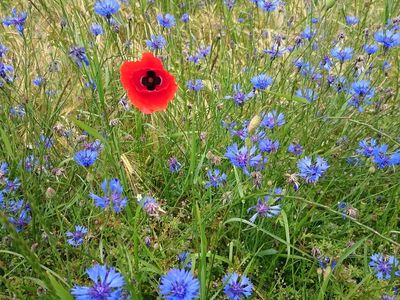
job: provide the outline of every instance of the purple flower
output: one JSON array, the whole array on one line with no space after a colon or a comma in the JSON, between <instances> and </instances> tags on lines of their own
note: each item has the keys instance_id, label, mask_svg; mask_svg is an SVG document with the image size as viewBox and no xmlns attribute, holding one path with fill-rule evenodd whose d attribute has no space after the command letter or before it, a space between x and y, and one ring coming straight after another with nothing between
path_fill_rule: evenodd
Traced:
<instances>
[{"instance_id":1,"label":"purple flower","mask_svg":"<svg viewBox=\"0 0 400 300\"><path fill-rule=\"evenodd\" d=\"M23 34L25 24L28 14L27 12L20 12L19 15L15 7L12 10L12 15L7 17L3 19L3 24L8 27L9 26L15 26L15 27L20 34Z\"/></svg>"},{"instance_id":2,"label":"purple flower","mask_svg":"<svg viewBox=\"0 0 400 300\"><path fill-rule=\"evenodd\" d=\"M192 80L188 80L187 83L187 88L190 90L196 91L196 92L201 90L204 86L202 82L202 80L198 79L197 79L193 81Z\"/></svg>"},{"instance_id":3,"label":"purple flower","mask_svg":"<svg viewBox=\"0 0 400 300\"><path fill-rule=\"evenodd\" d=\"M96 265L87 269L86 272L89 277L94 283L89 287L85 286L79 286L75 285L71 290L71 294L78 300L85 300L92 299L96 300L115 299L121 299L122 288L125 284L123 276L119 273L112 267L109 268L105 265Z\"/></svg>"},{"instance_id":4,"label":"purple flower","mask_svg":"<svg viewBox=\"0 0 400 300\"><path fill-rule=\"evenodd\" d=\"M376 53L379 49L378 45L374 44L365 44L363 48L364 50L367 54L368 55L372 55Z\"/></svg>"},{"instance_id":5,"label":"purple flower","mask_svg":"<svg viewBox=\"0 0 400 300\"><path fill-rule=\"evenodd\" d=\"M244 173L249 176L250 174L248 170L249 167L256 167L262 163L262 158L261 154L257 154L255 146L251 147L250 149L244 146L239 149L237 143L235 143L228 147L225 156L230 160L231 164L242 169L243 169Z\"/></svg>"},{"instance_id":6,"label":"purple flower","mask_svg":"<svg viewBox=\"0 0 400 300\"><path fill-rule=\"evenodd\" d=\"M192 260L188 251L182 251L178 256L178 258L184 268L191 269L192 265Z\"/></svg>"},{"instance_id":7,"label":"purple flower","mask_svg":"<svg viewBox=\"0 0 400 300\"><path fill-rule=\"evenodd\" d=\"M12 216L8 217L8 221L13 225L14 225L17 232L20 232L30 223L31 219L31 213L30 205L28 204L24 204L23 200L19 201L18 202L18 207L15 207L15 211L9 210L11 212L17 212L16 217Z\"/></svg>"},{"instance_id":8,"label":"purple flower","mask_svg":"<svg viewBox=\"0 0 400 300\"><path fill-rule=\"evenodd\" d=\"M175 157L171 157L168 161L169 169L171 173L178 173L181 168L181 164L179 162Z\"/></svg>"},{"instance_id":9,"label":"purple flower","mask_svg":"<svg viewBox=\"0 0 400 300\"><path fill-rule=\"evenodd\" d=\"M83 244L84 238L86 235L88 231L85 227L78 225L75 226L75 231L73 232L70 231L66 233L67 239L68 237L67 243L75 247L79 246L79 245Z\"/></svg>"},{"instance_id":10,"label":"purple flower","mask_svg":"<svg viewBox=\"0 0 400 300\"><path fill-rule=\"evenodd\" d=\"M312 164L312 158L308 156L304 158L299 160L297 164L299 170L299 174L298 175L304 178L307 183L314 183L318 181L321 176L323 176L329 167L327 161L319 156L316 158L316 162Z\"/></svg>"},{"instance_id":11,"label":"purple flower","mask_svg":"<svg viewBox=\"0 0 400 300\"><path fill-rule=\"evenodd\" d=\"M98 36L103 34L103 29L101 25L99 24L92 24L90 28L91 33L95 36Z\"/></svg>"},{"instance_id":12,"label":"purple flower","mask_svg":"<svg viewBox=\"0 0 400 300\"><path fill-rule=\"evenodd\" d=\"M226 295L230 300L241 300L241 299L250 297L252 295L252 291L253 285L248 277L244 275L240 276L235 272L233 273L229 273L225 275L223 279L225 296Z\"/></svg>"},{"instance_id":13,"label":"purple flower","mask_svg":"<svg viewBox=\"0 0 400 300\"><path fill-rule=\"evenodd\" d=\"M150 38L150 40L146 40L146 44L149 49L153 51L159 50L164 48L166 44L166 42L165 38L161 35L156 35L158 36L152 35Z\"/></svg>"},{"instance_id":14,"label":"purple flower","mask_svg":"<svg viewBox=\"0 0 400 300\"><path fill-rule=\"evenodd\" d=\"M176 23L175 19L173 15L167 13L164 17L162 14L157 15L157 20L158 22L162 27L169 28L173 27Z\"/></svg>"},{"instance_id":15,"label":"purple flower","mask_svg":"<svg viewBox=\"0 0 400 300\"><path fill-rule=\"evenodd\" d=\"M226 96L225 99L232 99L235 103L238 106L242 106L250 99L255 96L254 92L252 91L248 93L246 93L242 92L240 84L235 84L233 87L234 91L234 95L232 96Z\"/></svg>"},{"instance_id":16,"label":"purple flower","mask_svg":"<svg viewBox=\"0 0 400 300\"><path fill-rule=\"evenodd\" d=\"M336 47L330 50L332 51L330 52L333 57L337 59L342 63L345 61L350 60L352 57L353 53L353 49L349 47L343 48Z\"/></svg>"},{"instance_id":17,"label":"purple flower","mask_svg":"<svg viewBox=\"0 0 400 300\"><path fill-rule=\"evenodd\" d=\"M181 20L184 24L185 23L189 22L189 14L187 13L185 13L181 16Z\"/></svg>"},{"instance_id":18,"label":"purple flower","mask_svg":"<svg viewBox=\"0 0 400 300\"><path fill-rule=\"evenodd\" d=\"M296 155L300 155L302 154L304 150L302 146L300 144L294 143L293 145L293 143L288 146L288 151Z\"/></svg>"},{"instance_id":19,"label":"purple flower","mask_svg":"<svg viewBox=\"0 0 400 300\"><path fill-rule=\"evenodd\" d=\"M98 153L99 152L85 149L80 151L79 151L75 154L74 159L76 162L78 164L85 167L88 167L94 164L98 157Z\"/></svg>"},{"instance_id":20,"label":"purple flower","mask_svg":"<svg viewBox=\"0 0 400 300\"><path fill-rule=\"evenodd\" d=\"M390 30L381 31L383 30L376 32L374 35L375 40L379 43L382 44L385 50L395 47L399 45L400 45L400 32L395 33L397 32Z\"/></svg>"},{"instance_id":21,"label":"purple flower","mask_svg":"<svg viewBox=\"0 0 400 300\"><path fill-rule=\"evenodd\" d=\"M138 203L139 201L139 203L149 216L153 217L157 217L159 214L159 212L163 212L156 200L152 197L148 196L144 196L146 197L139 198Z\"/></svg>"},{"instance_id":22,"label":"purple flower","mask_svg":"<svg viewBox=\"0 0 400 300\"><path fill-rule=\"evenodd\" d=\"M177 269L170 269L166 275L162 276L161 280L160 289L160 294L165 298L171 300L190 300L198 298L199 294L199 290L200 284L198 279L194 277L192 273L189 271Z\"/></svg>"},{"instance_id":23,"label":"purple flower","mask_svg":"<svg viewBox=\"0 0 400 300\"><path fill-rule=\"evenodd\" d=\"M90 197L95 201L95 206L105 209L112 204L112 208L116 213L120 213L124 208L127 204L127 198L122 197L123 188L118 179L114 178L108 182L105 178L101 186L101 187L105 195L101 197L93 193L90 193Z\"/></svg>"},{"instance_id":24,"label":"purple flower","mask_svg":"<svg viewBox=\"0 0 400 300\"><path fill-rule=\"evenodd\" d=\"M318 98L318 94L311 89L307 88L303 88L305 89L298 89L295 94L296 94L296 96L307 100L308 102L312 102L314 101Z\"/></svg>"},{"instance_id":25,"label":"purple flower","mask_svg":"<svg viewBox=\"0 0 400 300\"><path fill-rule=\"evenodd\" d=\"M359 19L357 17L353 16L346 16L346 24L350 26L351 26L355 25L359 23Z\"/></svg>"},{"instance_id":26,"label":"purple flower","mask_svg":"<svg viewBox=\"0 0 400 300\"><path fill-rule=\"evenodd\" d=\"M260 127L267 127L270 129L272 129L279 126L280 127L284 125L285 123L285 117L283 113L279 113L278 115L277 111L271 111L273 112L269 112L265 115L264 113L261 114L262 120Z\"/></svg>"},{"instance_id":27,"label":"purple flower","mask_svg":"<svg viewBox=\"0 0 400 300\"><path fill-rule=\"evenodd\" d=\"M392 269L396 269L398 267L399 263L397 259L393 256L386 256L379 253L374 253L370 258L369 266L372 268L375 275L377 279L382 280L390 280L392 277ZM393 273L397 276L400 276L400 271L398 271Z\"/></svg>"},{"instance_id":28,"label":"purple flower","mask_svg":"<svg viewBox=\"0 0 400 300\"><path fill-rule=\"evenodd\" d=\"M117 13L118 12L120 8L120 4L115 0L97 0L94 7L95 12L101 16L105 17L108 19L110 19L112 15Z\"/></svg>"},{"instance_id":29,"label":"purple flower","mask_svg":"<svg viewBox=\"0 0 400 300\"><path fill-rule=\"evenodd\" d=\"M221 185L222 185L226 182L227 176L224 172L223 174L219 169L216 169L212 170L208 170L207 172L208 180L205 184L205 188L207 188L212 187L217 188Z\"/></svg>"},{"instance_id":30,"label":"purple flower","mask_svg":"<svg viewBox=\"0 0 400 300\"><path fill-rule=\"evenodd\" d=\"M250 212L251 210L255 210L257 212L250 218L249 222L254 223L257 217L267 218L271 218L279 215L281 210L281 205L270 205L268 201L272 198L269 195L264 197L264 201L263 199L259 198L256 205L249 208L247 211Z\"/></svg>"},{"instance_id":31,"label":"purple flower","mask_svg":"<svg viewBox=\"0 0 400 300\"><path fill-rule=\"evenodd\" d=\"M375 139L371 138L369 142L366 140L361 140L359 143L359 149L357 149L357 153L362 154L366 157L368 158L372 156L373 156L375 145L376 147L377 143Z\"/></svg>"},{"instance_id":32,"label":"purple flower","mask_svg":"<svg viewBox=\"0 0 400 300\"><path fill-rule=\"evenodd\" d=\"M74 62L75 62L78 67L82 67L84 65L88 66L89 65L89 61L86 55L86 52L84 48L82 47L72 47L70 50L69 55Z\"/></svg>"},{"instance_id":33,"label":"purple flower","mask_svg":"<svg viewBox=\"0 0 400 300\"><path fill-rule=\"evenodd\" d=\"M258 146L261 152L263 152L272 153L277 151L279 147L279 141L277 140L274 141L267 138L266 139L260 140L258 144Z\"/></svg>"},{"instance_id":34,"label":"purple flower","mask_svg":"<svg viewBox=\"0 0 400 300\"><path fill-rule=\"evenodd\" d=\"M252 83L255 89L265 90L266 88L270 86L273 82L272 78L268 76L265 74L261 74L256 76L255 76L251 79L251 83Z\"/></svg>"}]
</instances>

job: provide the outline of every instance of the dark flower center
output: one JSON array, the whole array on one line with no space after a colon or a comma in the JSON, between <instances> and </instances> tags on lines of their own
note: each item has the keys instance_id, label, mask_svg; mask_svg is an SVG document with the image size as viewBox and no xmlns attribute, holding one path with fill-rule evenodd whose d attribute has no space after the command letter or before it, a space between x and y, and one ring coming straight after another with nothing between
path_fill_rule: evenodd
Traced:
<instances>
[{"instance_id":1,"label":"dark flower center","mask_svg":"<svg viewBox=\"0 0 400 300\"><path fill-rule=\"evenodd\" d=\"M181 297L185 297L186 293L186 289L182 282L175 282L172 286L171 294L172 296Z\"/></svg>"},{"instance_id":2,"label":"dark flower center","mask_svg":"<svg viewBox=\"0 0 400 300\"><path fill-rule=\"evenodd\" d=\"M144 77L142 77L141 81L142 85L146 86L147 90L152 91L156 89L156 86L161 84L161 77L155 75L157 74L153 71L147 71L147 75Z\"/></svg>"},{"instance_id":3,"label":"dark flower center","mask_svg":"<svg viewBox=\"0 0 400 300\"><path fill-rule=\"evenodd\" d=\"M90 288L89 293L92 298L98 300L107 300L110 295L112 291L110 287L107 284L100 282L98 283L97 283L92 287Z\"/></svg>"},{"instance_id":4,"label":"dark flower center","mask_svg":"<svg viewBox=\"0 0 400 300\"><path fill-rule=\"evenodd\" d=\"M230 288L232 293L236 296L242 295L243 294L243 290L242 286L238 283L234 282L236 283L231 284L231 287Z\"/></svg>"}]
</instances>

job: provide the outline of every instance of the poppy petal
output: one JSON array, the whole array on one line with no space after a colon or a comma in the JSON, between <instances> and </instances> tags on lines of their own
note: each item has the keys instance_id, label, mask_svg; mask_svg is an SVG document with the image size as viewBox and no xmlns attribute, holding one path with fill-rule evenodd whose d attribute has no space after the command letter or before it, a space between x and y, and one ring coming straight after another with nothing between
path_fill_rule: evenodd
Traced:
<instances>
[{"instance_id":1,"label":"poppy petal","mask_svg":"<svg viewBox=\"0 0 400 300\"><path fill-rule=\"evenodd\" d=\"M148 114L157 111L164 110L167 106L169 101L173 99L177 89L177 85L174 76L164 69L162 63L158 58L154 57L152 53L147 52L142 54L142 60L131 62L124 62L121 67L121 83L128 94L128 98L131 100L132 104L144 113ZM153 84L148 85L150 81Z\"/></svg>"}]
</instances>

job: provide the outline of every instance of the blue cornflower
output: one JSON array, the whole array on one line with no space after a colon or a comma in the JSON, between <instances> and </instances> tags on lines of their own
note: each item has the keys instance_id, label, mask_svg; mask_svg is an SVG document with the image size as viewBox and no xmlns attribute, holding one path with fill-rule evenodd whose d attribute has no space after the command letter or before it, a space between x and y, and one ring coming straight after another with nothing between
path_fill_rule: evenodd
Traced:
<instances>
[{"instance_id":1,"label":"blue cornflower","mask_svg":"<svg viewBox=\"0 0 400 300\"><path fill-rule=\"evenodd\" d=\"M178 258L180 262L184 268L191 269L192 265L192 260L188 251L182 251L178 256Z\"/></svg>"},{"instance_id":2,"label":"blue cornflower","mask_svg":"<svg viewBox=\"0 0 400 300\"><path fill-rule=\"evenodd\" d=\"M248 93L247 94L242 91L241 88L240 84L236 84L233 86L234 94L233 96L226 96L225 99L232 99L238 107L239 106L243 106L245 102L246 102L250 99L255 95L253 91L252 91Z\"/></svg>"},{"instance_id":3,"label":"blue cornflower","mask_svg":"<svg viewBox=\"0 0 400 300\"><path fill-rule=\"evenodd\" d=\"M103 30L102 26L99 24L95 23L91 25L90 30L93 35L96 36L102 35L104 33Z\"/></svg>"},{"instance_id":4,"label":"blue cornflower","mask_svg":"<svg viewBox=\"0 0 400 300\"><path fill-rule=\"evenodd\" d=\"M6 162L2 162L0 166L0 179L1 179L6 175L7 175L9 171L8 168L8 164Z\"/></svg>"},{"instance_id":5,"label":"blue cornflower","mask_svg":"<svg viewBox=\"0 0 400 300\"><path fill-rule=\"evenodd\" d=\"M95 206L105 209L112 204L112 208L116 213L120 213L127 204L127 198L124 198L122 194L123 192L123 188L118 179L114 178L108 182L106 178L101 185L104 194L103 198L91 192L90 196L95 202Z\"/></svg>"},{"instance_id":6,"label":"blue cornflower","mask_svg":"<svg viewBox=\"0 0 400 300\"><path fill-rule=\"evenodd\" d=\"M297 162L298 170L299 168L299 173L298 175L304 178L307 183L314 183L318 181L321 176L323 176L329 167L327 161L319 156L316 159L316 163L312 164L312 158L308 156L302 159L301 159Z\"/></svg>"},{"instance_id":7,"label":"blue cornflower","mask_svg":"<svg viewBox=\"0 0 400 300\"><path fill-rule=\"evenodd\" d=\"M187 83L187 88L190 90L196 91L200 91L204 86L201 79L197 79L193 81L192 80L188 80Z\"/></svg>"},{"instance_id":8,"label":"blue cornflower","mask_svg":"<svg viewBox=\"0 0 400 300\"><path fill-rule=\"evenodd\" d=\"M189 14L188 13L184 13L181 17L181 19L180 20L185 23L189 22Z\"/></svg>"},{"instance_id":9,"label":"blue cornflower","mask_svg":"<svg viewBox=\"0 0 400 300\"><path fill-rule=\"evenodd\" d=\"M14 180L11 180L7 178L5 184L6 182L6 185L3 191L6 193L10 193L11 194L15 193L17 189L21 186L21 182L19 178L15 178Z\"/></svg>"},{"instance_id":10,"label":"blue cornflower","mask_svg":"<svg viewBox=\"0 0 400 300\"><path fill-rule=\"evenodd\" d=\"M46 137L48 136L41 135L38 143L39 145L41 144L45 146L45 148L49 149L49 148L53 147L54 144L54 140L50 137Z\"/></svg>"},{"instance_id":11,"label":"blue cornflower","mask_svg":"<svg viewBox=\"0 0 400 300\"><path fill-rule=\"evenodd\" d=\"M390 62L386 60L385 60L383 64L382 69L386 72L390 69L391 69L392 66Z\"/></svg>"},{"instance_id":12,"label":"blue cornflower","mask_svg":"<svg viewBox=\"0 0 400 300\"><path fill-rule=\"evenodd\" d=\"M157 20L160 25L166 28L170 28L174 26L176 24L175 17L172 15L167 13L163 16L162 14L157 15Z\"/></svg>"},{"instance_id":13,"label":"blue cornflower","mask_svg":"<svg viewBox=\"0 0 400 300\"><path fill-rule=\"evenodd\" d=\"M72 59L77 65L78 67L82 67L84 65L88 66L89 65L89 61L84 48L82 47L72 47L70 50L69 55Z\"/></svg>"},{"instance_id":14,"label":"blue cornflower","mask_svg":"<svg viewBox=\"0 0 400 300\"><path fill-rule=\"evenodd\" d=\"M379 43L382 44L385 50L395 47L399 45L400 45L400 32L395 33L397 32L390 30L381 31L383 30L376 32L374 35L375 40Z\"/></svg>"},{"instance_id":15,"label":"blue cornflower","mask_svg":"<svg viewBox=\"0 0 400 300\"><path fill-rule=\"evenodd\" d=\"M79 245L83 244L84 239L88 231L87 228L79 225L77 225L75 226L75 230L74 232L70 232L70 231L66 233L67 239L68 237L67 243L75 247L79 246Z\"/></svg>"},{"instance_id":16,"label":"blue cornflower","mask_svg":"<svg viewBox=\"0 0 400 300\"><path fill-rule=\"evenodd\" d=\"M272 153L277 151L279 147L279 141L277 140L272 140L267 138L259 141L258 146L261 152L263 152Z\"/></svg>"},{"instance_id":17,"label":"blue cornflower","mask_svg":"<svg viewBox=\"0 0 400 300\"><path fill-rule=\"evenodd\" d=\"M229 10L233 9L233 8L235 5L235 0L224 0L224 4L226 5Z\"/></svg>"},{"instance_id":18,"label":"blue cornflower","mask_svg":"<svg viewBox=\"0 0 400 300\"><path fill-rule=\"evenodd\" d=\"M38 87L42 85L45 81L45 78L41 76L37 76L39 77L34 78L32 81L33 84Z\"/></svg>"},{"instance_id":19,"label":"blue cornflower","mask_svg":"<svg viewBox=\"0 0 400 300\"><path fill-rule=\"evenodd\" d=\"M272 12L278 8L278 6L283 2L279 0L258 0L256 4L257 4L259 8L266 12Z\"/></svg>"},{"instance_id":20,"label":"blue cornflower","mask_svg":"<svg viewBox=\"0 0 400 300\"><path fill-rule=\"evenodd\" d=\"M188 61L193 63L197 64L204 58L210 54L211 50L211 46L202 46L196 50L196 54L193 55L189 55L187 58Z\"/></svg>"},{"instance_id":21,"label":"blue cornflower","mask_svg":"<svg viewBox=\"0 0 400 300\"><path fill-rule=\"evenodd\" d=\"M180 269L170 269L166 275L162 276L161 280L160 289L160 294L168 300L190 300L195 299L199 297L199 290L200 284L198 279L194 277L192 273L188 271Z\"/></svg>"},{"instance_id":22,"label":"blue cornflower","mask_svg":"<svg viewBox=\"0 0 400 300\"><path fill-rule=\"evenodd\" d=\"M10 109L10 113L12 116L23 117L26 115L25 107L23 105L19 105L17 106L11 107ZM0 81L0 85L1 87L1 83Z\"/></svg>"},{"instance_id":23,"label":"blue cornflower","mask_svg":"<svg viewBox=\"0 0 400 300\"><path fill-rule=\"evenodd\" d=\"M263 50L263 52L269 55L271 59L275 59L275 58L283 56L287 51L288 53L288 49L280 46L279 44L275 43L270 47L272 48Z\"/></svg>"},{"instance_id":24,"label":"blue cornflower","mask_svg":"<svg viewBox=\"0 0 400 300\"><path fill-rule=\"evenodd\" d=\"M25 170L30 173L31 172L39 165L39 161L33 154L26 156L24 163Z\"/></svg>"},{"instance_id":25,"label":"blue cornflower","mask_svg":"<svg viewBox=\"0 0 400 300\"><path fill-rule=\"evenodd\" d=\"M303 88L305 89L298 89L295 94L296 94L296 96L307 100L308 102L312 102L316 100L318 97L317 93L313 91L314 90L307 88Z\"/></svg>"},{"instance_id":26,"label":"blue cornflower","mask_svg":"<svg viewBox=\"0 0 400 300\"><path fill-rule=\"evenodd\" d=\"M149 196L145 196L143 197L139 197L138 200L139 203L147 214L152 217L157 217L159 214L159 212L164 212L160 207L160 206L156 200L155 198Z\"/></svg>"},{"instance_id":27,"label":"blue cornflower","mask_svg":"<svg viewBox=\"0 0 400 300\"><path fill-rule=\"evenodd\" d=\"M377 142L375 139L371 138L369 142L366 140L361 140L359 143L359 149L357 149L357 153L362 154L366 157L368 158L372 156L373 156L374 150L377 144Z\"/></svg>"},{"instance_id":28,"label":"blue cornflower","mask_svg":"<svg viewBox=\"0 0 400 300\"><path fill-rule=\"evenodd\" d=\"M331 55L342 63L345 61L349 60L352 58L353 54L353 50L351 47L347 47L343 48L336 47L332 49L331 50Z\"/></svg>"},{"instance_id":29,"label":"blue cornflower","mask_svg":"<svg viewBox=\"0 0 400 300\"><path fill-rule=\"evenodd\" d=\"M301 33L300 36L304 39L310 40L315 36L316 32L310 27L305 28Z\"/></svg>"},{"instance_id":30,"label":"blue cornflower","mask_svg":"<svg viewBox=\"0 0 400 300\"><path fill-rule=\"evenodd\" d=\"M254 76L251 80L251 82L256 89L264 90L273 83L273 79L265 74L259 74L261 75Z\"/></svg>"},{"instance_id":31,"label":"blue cornflower","mask_svg":"<svg viewBox=\"0 0 400 300\"><path fill-rule=\"evenodd\" d=\"M330 71L334 65L332 61L329 57L330 56L325 56L321 61L319 65L319 67L322 69L326 69L324 70Z\"/></svg>"},{"instance_id":32,"label":"blue cornflower","mask_svg":"<svg viewBox=\"0 0 400 300\"><path fill-rule=\"evenodd\" d=\"M88 150L100 152L104 149L104 145L102 144L100 140L95 140L95 141L87 143L84 144L83 147Z\"/></svg>"},{"instance_id":33,"label":"blue cornflower","mask_svg":"<svg viewBox=\"0 0 400 300\"><path fill-rule=\"evenodd\" d=\"M152 35L150 38L150 40L146 40L146 44L149 49L153 51L154 51L165 48L166 42L165 38L161 35L156 35L158 36Z\"/></svg>"},{"instance_id":34,"label":"blue cornflower","mask_svg":"<svg viewBox=\"0 0 400 300\"><path fill-rule=\"evenodd\" d=\"M9 50L5 45L1 44L0 45L0 58L4 58L7 53Z\"/></svg>"},{"instance_id":35,"label":"blue cornflower","mask_svg":"<svg viewBox=\"0 0 400 300\"><path fill-rule=\"evenodd\" d=\"M382 169L386 167L391 166L399 165L400 163L400 152L396 152L390 156L386 154L388 149L388 145L384 144L383 145L375 146L373 150L373 158L375 163L377 164L378 168Z\"/></svg>"},{"instance_id":36,"label":"blue cornflower","mask_svg":"<svg viewBox=\"0 0 400 300\"><path fill-rule=\"evenodd\" d=\"M75 286L71 289L71 293L75 298L77 300L103 300L107 299L112 300L116 300L121 299L122 289L125 283L123 276L112 267L108 268L107 265L99 265L97 264L92 267L87 269L86 273L93 282L93 283L90 287L74 285Z\"/></svg>"},{"instance_id":37,"label":"blue cornflower","mask_svg":"<svg viewBox=\"0 0 400 300\"><path fill-rule=\"evenodd\" d=\"M12 82L14 79L14 70L13 66L0 62L0 88L3 84L3 81L7 83Z\"/></svg>"},{"instance_id":38,"label":"blue cornflower","mask_svg":"<svg viewBox=\"0 0 400 300\"><path fill-rule=\"evenodd\" d=\"M28 14L27 12L20 12L19 15L15 7L12 10L12 15L7 17L3 19L3 24L8 27L9 26L15 26L15 27L20 34L23 34L25 24Z\"/></svg>"},{"instance_id":39,"label":"blue cornflower","mask_svg":"<svg viewBox=\"0 0 400 300\"><path fill-rule=\"evenodd\" d=\"M97 87L96 83L93 79L89 79L86 83L85 81L85 87L94 91L98 88Z\"/></svg>"},{"instance_id":40,"label":"blue cornflower","mask_svg":"<svg viewBox=\"0 0 400 300\"><path fill-rule=\"evenodd\" d=\"M74 159L76 163L82 166L87 167L88 167L94 164L98 157L98 153L99 152L85 149L80 151L79 151L74 155Z\"/></svg>"},{"instance_id":41,"label":"blue cornflower","mask_svg":"<svg viewBox=\"0 0 400 300\"><path fill-rule=\"evenodd\" d=\"M118 12L120 8L120 4L115 0L98 0L95 4L94 9L96 13L100 15L109 19L110 19L112 15L117 13Z\"/></svg>"},{"instance_id":42,"label":"blue cornflower","mask_svg":"<svg viewBox=\"0 0 400 300\"><path fill-rule=\"evenodd\" d=\"M365 44L363 48L367 55L372 55L376 53L379 49L378 45L374 44Z\"/></svg>"},{"instance_id":43,"label":"blue cornflower","mask_svg":"<svg viewBox=\"0 0 400 300\"><path fill-rule=\"evenodd\" d=\"M247 167L255 167L262 163L262 158L261 154L256 154L256 147L254 146L249 149L244 146L239 149L237 143L235 143L228 147L225 156L230 160L231 164L242 169L246 175L250 175Z\"/></svg>"},{"instance_id":44,"label":"blue cornflower","mask_svg":"<svg viewBox=\"0 0 400 300\"><path fill-rule=\"evenodd\" d=\"M296 144L291 143L288 147L288 151L296 155L300 155L302 154L304 150L302 146L300 144L294 143Z\"/></svg>"},{"instance_id":45,"label":"blue cornflower","mask_svg":"<svg viewBox=\"0 0 400 300\"><path fill-rule=\"evenodd\" d=\"M29 204L27 204L23 206L23 207L19 212L16 217L11 216L8 219L9 222L14 225L17 232L20 232L29 224L31 220L31 216L30 212L31 210Z\"/></svg>"},{"instance_id":46,"label":"blue cornflower","mask_svg":"<svg viewBox=\"0 0 400 300\"><path fill-rule=\"evenodd\" d=\"M259 198L256 205L249 208L248 208L247 212L251 212L249 211L254 210L257 212L248 220L252 223L254 223L257 217L267 218L271 218L279 215L281 210L281 205L270 205L269 202L270 198L271 200L271 196L267 195L268 196L265 196L263 201L261 198Z\"/></svg>"},{"instance_id":47,"label":"blue cornflower","mask_svg":"<svg viewBox=\"0 0 400 300\"><path fill-rule=\"evenodd\" d=\"M318 260L319 266L322 269L326 269L329 265L333 271L337 263L337 261L328 257L320 257Z\"/></svg>"},{"instance_id":48,"label":"blue cornflower","mask_svg":"<svg viewBox=\"0 0 400 300\"><path fill-rule=\"evenodd\" d=\"M205 188L213 187L217 188L221 185L222 185L226 182L227 176L224 172L223 174L219 169L215 169L213 170L208 170L207 172L208 180L205 184Z\"/></svg>"},{"instance_id":49,"label":"blue cornflower","mask_svg":"<svg viewBox=\"0 0 400 300\"><path fill-rule=\"evenodd\" d=\"M359 19L357 17L353 16L346 16L346 24L350 26L351 26L355 25L359 23Z\"/></svg>"},{"instance_id":50,"label":"blue cornflower","mask_svg":"<svg viewBox=\"0 0 400 300\"><path fill-rule=\"evenodd\" d=\"M182 166L179 162L175 157L172 157L168 159L168 163L170 172L173 173L178 173Z\"/></svg>"},{"instance_id":51,"label":"blue cornflower","mask_svg":"<svg viewBox=\"0 0 400 300\"><path fill-rule=\"evenodd\" d=\"M260 128L267 127L270 129L272 129L276 127L280 127L284 125L285 123L285 117L283 113L277 113L277 111L273 110L275 111L269 112L265 115L265 113L262 113L261 116L263 118L260 124Z\"/></svg>"},{"instance_id":52,"label":"blue cornflower","mask_svg":"<svg viewBox=\"0 0 400 300\"><path fill-rule=\"evenodd\" d=\"M244 298L247 298L251 296L252 292L253 285L248 277L244 275L240 276L235 272L233 273L229 273L225 275L223 279L225 296L226 295L230 300L240 300Z\"/></svg>"},{"instance_id":53,"label":"blue cornflower","mask_svg":"<svg viewBox=\"0 0 400 300\"><path fill-rule=\"evenodd\" d=\"M374 97L375 93L374 87L370 87L370 81L365 80L361 80L356 82L352 83L351 88L349 92L352 97L349 102L349 105L356 107L360 110L358 111L363 111L362 107L360 106L363 104L371 104L371 103L370 99Z\"/></svg>"},{"instance_id":54,"label":"blue cornflower","mask_svg":"<svg viewBox=\"0 0 400 300\"><path fill-rule=\"evenodd\" d=\"M372 268L375 275L377 279L382 280L390 280L392 277L392 272L398 267L399 263L397 259L393 256L386 256L379 253L374 253L370 258L369 266ZM398 271L393 273L397 276L400 276L400 271Z\"/></svg>"}]
</instances>

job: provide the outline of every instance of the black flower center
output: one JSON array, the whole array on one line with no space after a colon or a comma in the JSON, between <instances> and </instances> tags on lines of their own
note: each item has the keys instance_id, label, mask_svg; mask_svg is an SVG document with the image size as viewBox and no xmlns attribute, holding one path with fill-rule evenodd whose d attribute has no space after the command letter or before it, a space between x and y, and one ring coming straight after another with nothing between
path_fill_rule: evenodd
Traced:
<instances>
[{"instance_id":1,"label":"black flower center","mask_svg":"<svg viewBox=\"0 0 400 300\"><path fill-rule=\"evenodd\" d=\"M147 71L147 73L145 77L142 77L141 81L142 85L146 86L147 90L152 91L156 89L156 86L161 84L161 77L157 76L155 72L153 71Z\"/></svg>"}]
</instances>

